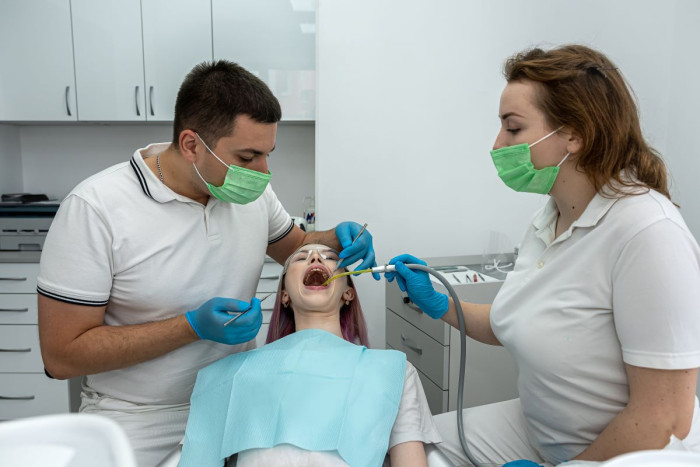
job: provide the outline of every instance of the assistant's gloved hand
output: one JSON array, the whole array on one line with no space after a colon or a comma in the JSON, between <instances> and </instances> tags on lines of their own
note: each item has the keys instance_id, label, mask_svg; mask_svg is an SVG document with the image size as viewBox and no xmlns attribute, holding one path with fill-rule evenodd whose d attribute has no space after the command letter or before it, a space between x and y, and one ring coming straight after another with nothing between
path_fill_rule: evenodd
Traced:
<instances>
[{"instance_id":1,"label":"assistant's gloved hand","mask_svg":"<svg viewBox=\"0 0 700 467\"><path fill-rule=\"evenodd\" d=\"M542 467L541 465L533 461L524 459L513 461L507 463L502 466L504 467Z\"/></svg>"},{"instance_id":2,"label":"assistant's gloved hand","mask_svg":"<svg viewBox=\"0 0 700 467\"><path fill-rule=\"evenodd\" d=\"M367 229L356 239L354 244L352 244L358 233L362 230L362 226L358 223L347 221L336 225L335 232L337 239L343 248L339 255L342 261L338 264L338 268L352 264L361 259L364 261L354 270L368 269L376 266L375 255L372 243L372 236ZM381 276L377 273L373 273L374 280L379 280Z\"/></svg>"},{"instance_id":3,"label":"assistant's gloved hand","mask_svg":"<svg viewBox=\"0 0 700 467\"><path fill-rule=\"evenodd\" d=\"M209 300L196 309L186 313L186 318L195 332L200 338L230 345L246 342L255 338L262 324L262 317L260 300L254 297L250 303L232 298L215 297ZM235 316L227 312L240 312L245 310L246 313L225 327L224 324Z\"/></svg>"},{"instance_id":4,"label":"assistant's gloved hand","mask_svg":"<svg viewBox=\"0 0 700 467\"><path fill-rule=\"evenodd\" d=\"M428 275L425 271L413 270L409 269L405 264L415 264L428 265L425 262L409 254L405 254L394 257L387 263L396 265L396 272L390 272L385 274L386 279L390 282L395 278L400 289L408 294L409 298L425 313L435 319L441 318L447 311L449 307L449 301L446 295L435 291Z\"/></svg>"}]
</instances>

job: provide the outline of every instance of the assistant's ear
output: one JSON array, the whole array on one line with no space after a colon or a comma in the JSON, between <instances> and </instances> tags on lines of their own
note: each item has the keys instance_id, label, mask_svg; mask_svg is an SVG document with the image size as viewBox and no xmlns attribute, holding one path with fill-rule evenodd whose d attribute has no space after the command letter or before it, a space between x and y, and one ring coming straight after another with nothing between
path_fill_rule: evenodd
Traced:
<instances>
[{"instance_id":1,"label":"assistant's ear","mask_svg":"<svg viewBox=\"0 0 700 467\"><path fill-rule=\"evenodd\" d=\"M583 141L581 136L579 132L568 127L568 132L569 136L567 142L566 150L573 155L579 154L583 147Z\"/></svg>"},{"instance_id":2,"label":"assistant's ear","mask_svg":"<svg viewBox=\"0 0 700 467\"><path fill-rule=\"evenodd\" d=\"M196 149L199 139L194 131L190 129L187 129L180 132L179 139L179 151L188 162L194 163L196 159Z\"/></svg>"}]
</instances>

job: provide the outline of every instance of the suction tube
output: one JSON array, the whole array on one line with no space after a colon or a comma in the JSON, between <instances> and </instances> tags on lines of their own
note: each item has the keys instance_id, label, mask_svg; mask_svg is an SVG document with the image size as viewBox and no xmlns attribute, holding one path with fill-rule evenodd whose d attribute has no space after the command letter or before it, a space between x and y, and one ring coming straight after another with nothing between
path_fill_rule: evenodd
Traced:
<instances>
[{"instance_id":1,"label":"suction tube","mask_svg":"<svg viewBox=\"0 0 700 467\"><path fill-rule=\"evenodd\" d=\"M457 407L457 420L459 436L461 445L467 457L472 464L477 467L486 467L477 461L476 461L468 447L464 433L463 418L463 399L466 357L466 328L460 300L451 284L445 279L443 275L431 268L420 264L405 264L409 269L422 270L434 276L444 285L453 301L456 308L459 325L461 345L460 350L460 364L459 369ZM395 272L396 269L394 265L383 265L371 269L372 272L380 273Z\"/></svg>"}]
</instances>

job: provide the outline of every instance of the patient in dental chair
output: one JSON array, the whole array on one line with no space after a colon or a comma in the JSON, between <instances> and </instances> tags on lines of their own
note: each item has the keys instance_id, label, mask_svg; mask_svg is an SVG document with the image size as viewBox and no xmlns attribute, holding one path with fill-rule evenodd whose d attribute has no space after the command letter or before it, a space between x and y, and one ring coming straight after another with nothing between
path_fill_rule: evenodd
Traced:
<instances>
[{"instance_id":1,"label":"patient in dental chair","mask_svg":"<svg viewBox=\"0 0 700 467\"><path fill-rule=\"evenodd\" d=\"M293 466L380 466L389 452L390 466L427 466L424 444L441 442L441 438L434 424L416 370L399 351L369 349L365 322L352 280L344 277L322 285L334 273L339 262L337 252L324 245L305 245L290 256L284 267L268 332L267 345L258 349L229 356L201 370L194 389L180 465Z\"/></svg>"}]
</instances>

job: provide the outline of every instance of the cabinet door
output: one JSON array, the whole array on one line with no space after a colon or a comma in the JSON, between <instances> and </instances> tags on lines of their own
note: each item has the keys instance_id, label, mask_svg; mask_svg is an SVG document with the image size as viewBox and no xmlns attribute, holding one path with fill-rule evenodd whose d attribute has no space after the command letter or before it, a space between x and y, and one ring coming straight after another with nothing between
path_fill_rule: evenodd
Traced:
<instances>
[{"instance_id":1,"label":"cabinet door","mask_svg":"<svg viewBox=\"0 0 700 467\"><path fill-rule=\"evenodd\" d=\"M69 0L10 0L3 2L0 17L0 109L0 121L74 121L77 117Z\"/></svg>"},{"instance_id":2,"label":"cabinet door","mask_svg":"<svg viewBox=\"0 0 700 467\"><path fill-rule=\"evenodd\" d=\"M226 59L236 62L264 80L281 103L283 120L314 120L315 113L315 2L311 0L266 0L212 0L214 58Z\"/></svg>"},{"instance_id":3,"label":"cabinet door","mask_svg":"<svg viewBox=\"0 0 700 467\"><path fill-rule=\"evenodd\" d=\"M142 0L142 10L147 116L147 121L165 121L172 122L176 97L180 86L187 73L198 63L212 60L212 41L211 8L210 0Z\"/></svg>"},{"instance_id":4,"label":"cabinet door","mask_svg":"<svg viewBox=\"0 0 700 467\"><path fill-rule=\"evenodd\" d=\"M141 21L141 0L72 0L72 14L75 66L79 121L134 121L146 119Z\"/></svg>"}]
</instances>

